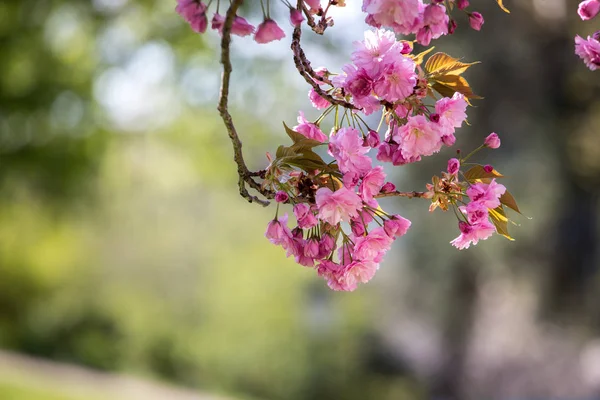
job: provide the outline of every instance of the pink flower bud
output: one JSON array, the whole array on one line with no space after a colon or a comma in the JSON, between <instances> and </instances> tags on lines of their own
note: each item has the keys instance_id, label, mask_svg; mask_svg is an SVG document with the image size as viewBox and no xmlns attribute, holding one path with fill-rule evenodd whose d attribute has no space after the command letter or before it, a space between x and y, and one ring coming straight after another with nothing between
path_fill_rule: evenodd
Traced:
<instances>
[{"instance_id":1,"label":"pink flower bud","mask_svg":"<svg viewBox=\"0 0 600 400\"><path fill-rule=\"evenodd\" d=\"M319 243L319 257L322 258L327 257L332 251L335 247L335 242L334 238L330 235L328 234L324 234L321 238L320 242Z\"/></svg>"},{"instance_id":2,"label":"pink flower bud","mask_svg":"<svg viewBox=\"0 0 600 400\"><path fill-rule=\"evenodd\" d=\"M491 173L493 170L493 166L492 166L488 164L487 166L486 164L483 168L486 173Z\"/></svg>"},{"instance_id":3,"label":"pink flower bud","mask_svg":"<svg viewBox=\"0 0 600 400\"><path fill-rule=\"evenodd\" d=\"M364 225L363 225L361 221L357 220L351 220L350 225L352 231L355 236L359 237L364 235L365 231Z\"/></svg>"},{"instance_id":4,"label":"pink flower bud","mask_svg":"<svg viewBox=\"0 0 600 400\"><path fill-rule=\"evenodd\" d=\"M382 187L380 191L383 193L391 193L395 191L396 189L395 185L394 184L390 182L386 182Z\"/></svg>"},{"instance_id":5,"label":"pink flower bud","mask_svg":"<svg viewBox=\"0 0 600 400\"><path fill-rule=\"evenodd\" d=\"M449 21L448 28L448 34L450 34L450 35L454 33L457 27L457 25L456 21L452 19L452 20Z\"/></svg>"},{"instance_id":6,"label":"pink flower bud","mask_svg":"<svg viewBox=\"0 0 600 400\"><path fill-rule=\"evenodd\" d=\"M600 31L596 31L598 32L595 32L592 36L593 39L599 42L600 42Z\"/></svg>"},{"instance_id":7,"label":"pink flower bud","mask_svg":"<svg viewBox=\"0 0 600 400\"><path fill-rule=\"evenodd\" d=\"M224 23L225 17L217 13L215 13L212 20L211 21L211 29L216 30L220 32L222 32L222 28Z\"/></svg>"},{"instance_id":8,"label":"pink flower bud","mask_svg":"<svg viewBox=\"0 0 600 400\"><path fill-rule=\"evenodd\" d=\"M433 113L431 114L430 114L429 118L431 122L438 123L440 121L440 117L439 114Z\"/></svg>"},{"instance_id":9,"label":"pink flower bud","mask_svg":"<svg viewBox=\"0 0 600 400\"><path fill-rule=\"evenodd\" d=\"M447 170L449 174L456 176L458 173L460 169L460 162L458 159L454 158L453 158L448 161L448 163Z\"/></svg>"},{"instance_id":10,"label":"pink flower bud","mask_svg":"<svg viewBox=\"0 0 600 400\"><path fill-rule=\"evenodd\" d=\"M187 0L178 0L178 4L176 8L176 12L180 14L190 25L193 30L198 33L203 33L206 31L208 24L208 20L206 16L206 11L207 7L204 3L200 2L193 1Z\"/></svg>"},{"instance_id":11,"label":"pink flower bud","mask_svg":"<svg viewBox=\"0 0 600 400\"><path fill-rule=\"evenodd\" d=\"M304 20L304 16L302 14L302 12L294 8L290 8L290 23L295 27L299 27Z\"/></svg>"},{"instance_id":12,"label":"pink flower bud","mask_svg":"<svg viewBox=\"0 0 600 400\"><path fill-rule=\"evenodd\" d=\"M280 40L285 37L285 34L281 28L277 24L274 20L270 19L265 19L258 27L254 38L256 42L261 44L268 43L275 40Z\"/></svg>"},{"instance_id":13,"label":"pink flower bud","mask_svg":"<svg viewBox=\"0 0 600 400\"><path fill-rule=\"evenodd\" d=\"M393 237L391 238L403 236L407 232L411 225L411 221L402 217L399 215L394 215L391 219L384 221L384 229L388 236Z\"/></svg>"},{"instance_id":14,"label":"pink flower bud","mask_svg":"<svg viewBox=\"0 0 600 400\"><path fill-rule=\"evenodd\" d=\"M468 7L469 5L469 1L467 0L456 0L456 4L457 8L458 8L462 10Z\"/></svg>"},{"instance_id":15,"label":"pink flower bud","mask_svg":"<svg viewBox=\"0 0 600 400\"><path fill-rule=\"evenodd\" d=\"M453 146L456 140L455 136L452 134L448 134L450 135L443 135L441 139L443 143L447 146Z\"/></svg>"},{"instance_id":16,"label":"pink flower bud","mask_svg":"<svg viewBox=\"0 0 600 400\"><path fill-rule=\"evenodd\" d=\"M488 147L492 149L496 149L500 147L501 143L500 139L496 133L491 133L491 134L487 136L484 142L484 146Z\"/></svg>"},{"instance_id":17,"label":"pink flower bud","mask_svg":"<svg viewBox=\"0 0 600 400\"><path fill-rule=\"evenodd\" d=\"M306 257L313 258L313 259L318 257L320 252L319 247L319 241L314 238L310 238L306 243L303 250L304 250L304 256Z\"/></svg>"},{"instance_id":18,"label":"pink flower bud","mask_svg":"<svg viewBox=\"0 0 600 400\"><path fill-rule=\"evenodd\" d=\"M365 139L365 146L368 146L372 148L376 148L380 143L380 138L379 134L375 131L374 130L370 130L366 138Z\"/></svg>"},{"instance_id":19,"label":"pink flower bud","mask_svg":"<svg viewBox=\"0 0 600 400\"><path fill-rule=\"evenodd\" d=\"M275 195L275 201L281 203L288 201L289 197L287 193L284 191L278 191Z\"/></svg>"},{"instance_id":20,"label":"pink flower bud","mask_svg":"<svg viewBox=\"0 0 600 400\"><path fill-rule=\"evenodd\" d=\"M232 25L231 30L231 34L242 36L246 36L252 34L255 30L254 26L248 23L244 18L235 15ZM223 26L225 21L225 17L217 13L216 12L211 22L211 28L218 31L222 35Z\"/></svg>"},{"instance_id":21,"label":"pink flower bud","mask_svg":"<svg viewBox=\"0 0 600 400\"><path fill-rule=\"evenodd\" d=\"M600 0L583 0L579 5L578 9L578 13L581 19L585 21L594 18L600 11Z\"/></svg>"},{"instance_id":22,"label":"pink flower bud","mask_svg":"<svg viewBox=\"0 0 600 400\"><path fill-rule=\"evenodd\" d=\"M402 45L401 54L410 54L412 50L412 48L409 42L407 41L402 41L401 43Z\"/></svg>"},{"instance_id":23,"label":"pink flower bud","mask_svg":"<svg viewBox=\"0 0 600 400\"><path fill-rule=\"evenodd\" d=\"M484 19L482 15L478 12L474 12L469 15L469 22L472 29L479 31L484 23Z\"/></svg>"},{"instance_id":24,"label":"pink flower bud","mask_svg":"<svg viewBox=\"0 0 600 400\"><path fill-rule=\"evenodd\" d=\"M430 43L432 39L432 32L430 28L428 27L423 27L417 32L416 39L419 44L423 46L428 46Z\"/></svg>"}]
</instances>

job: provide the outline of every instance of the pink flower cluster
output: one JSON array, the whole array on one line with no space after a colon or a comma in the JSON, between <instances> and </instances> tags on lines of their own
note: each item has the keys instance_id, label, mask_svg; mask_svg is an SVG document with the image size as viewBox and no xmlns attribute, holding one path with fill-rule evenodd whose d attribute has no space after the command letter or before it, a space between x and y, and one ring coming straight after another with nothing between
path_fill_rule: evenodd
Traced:
<instances>
[{"instance_id":1,"label":"pink flower cluster","mask_svg":"<svg viewBox=\"0 0 600 400\"><path fill-rule=\"evenodd\" d=\"M417 83L416 65L412 59L405 55L411 52L410 46L405 46L404 42L397 41L393 32L380 29L374 31L366 31L364 41L354 42L355 50L351 56L353 63L345 65L343 69L344 74L337 76L332 80L335 86L343 89L345 94L351 96L354 105L368 115L380 109L383 102L394 103L403 101L414 93L414 88Z\"/></svg>"},{"instance_id":2,"label":"pink flower cluster","mask_svg":"<svg viewBox=\"0 0 600 400\"><path fill-rule=\"evenodd\" d=\"M459 221L459 227L461 234L450 243L459 249L466 249L472 244L476 245L479 240L484 240L490 237L495 231L495 226L489 221L489 209L495 209L501 205L500 198L507 190L503 185L497 183L493 178L489 184L483 183L476 183L470 186L466 192L471 201L466 206L460 207L461 212L466 216L466 221Z\"/></svg>"},{"instance_id":3,"label":"pink flower cluster","mask_svg":"<svg viewBox=\"0 0 600 400\"><path fill-rule=\"evenodd\" d=\"M270 222L265 235L273 244L280 245L301 265L316 268L319 275L325 278L332 289L350 291L356 289L358 283L366 283L373 277L385 254L390 248L395 238L404 235L410 226L410 221L398 215L389 215L380 209L376 197L383 190L389 190L391 184L385 182L386 176L381 166L372 167L371 158L366 155L371 149L364 145L359 131L353 128L346 127L338 130L329 140L329 151L336 161L342 174L342 184L330 180L331 186L321 186L315 191L315 204L299 203L294 205L293 210L298 225L291 231L287 226L287 214ZM342 228L342 223L350 225L350 233L346 234ZM370 224L376 222L379 226L371 230ZM282 194L278 193L279 199L287 199ZM334 261L334 255L337 248L337 261Z\"/></svg>"},{"instance_id":4,"label":"pink flower cluster","mask_svg":"<svg viewBox=\"0 0 600 400\"><path fill-rule=\"evenodd\" d=\"M584 62L587 67L592 71L600 69L600 31L597 31L594 35L588 36L586 40L578 35L575 38L575 54L579 56ZM578 14L583 21L587 21L596 17L600 12L600 0L585 0L580 2L578 9Z\"/></svg>"},{"instance_id":5,"label":"pink flower cluster","mask_svg":"<svg viewBox=\"0 0 600 400\"><path fill-rule=\"evenodd\" d=\"M384 141L379 145L377 157L380 161L391 162L395 165L401 165L418 161L424 156L428 156L440 151L442 145L452 146L456 139L454 135L456 128L461 127L466 118L466 111L467 103L463 95L457 92L450 98L445 97L437 101L435 105L435 113L431 113L428 117L423 114L410 115L406 116L407 121L403 126L395 122L391 122Z\"/></svg>"},{"instance_id":6,"label":"pink flower cluster","mask_svg":"<svg viewBox=\"0 0 600 400\"><path fill-rule=\"evenodd\" d=\"M415 34L417 43L425 46L429 45L432 39L436 39L442 36L453 33L456 27L456 21L449 18L446 8L441 1L433 1L429 4L424 4L422 0L363 0L362 11L368 14L365 20L369 25L377 28L384 27L392 29L395 33L405 35ZM476 30L480 30L484 22L483 16L477 12L468 12L470 26ZM461 11L469 6L469 2L465 0L449 0L449 3L454 3Z\"/></svg>"},{"instance_id":7,"label":"pink flower cluster","mask_svg":"<svg viewBox=\"0 0 600 400\"><path fill-rule=\"evenodd\" d=\"M275 21L266 17L260 25L256 28L245 19L236 15L231 28L231 34L239 36L246 36L254 34L254 40L258 43L266 43L284 38L285 34ZM199 0L177 0L176 12L189 23L191 28L198 33L205 33L208 25L208 19L206 14L208 10L208 6ZM211 28L222 34L225 17L216 12L211 21ZM301 22L302 15L293 14L291 17L292 24Z\"/></svg>"}]
</instances>

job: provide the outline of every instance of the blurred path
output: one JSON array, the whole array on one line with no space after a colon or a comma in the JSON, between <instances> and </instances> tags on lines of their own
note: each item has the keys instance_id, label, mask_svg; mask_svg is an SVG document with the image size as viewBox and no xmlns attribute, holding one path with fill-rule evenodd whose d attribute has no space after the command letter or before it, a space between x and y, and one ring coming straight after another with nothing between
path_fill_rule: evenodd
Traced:
<instances>
[{"instance_id":1,"label":"blurred path","mask_svg":"<svg viewBox=\"0 0 600 400\"><path fill-rule=\"evenodd\" d=\"M100 372L83 367L60 363L4 351L0 351L0 384L8 384L43 392L49 391L76 397L82 397L87 399L136 400L233 400L232 398L203 394L187 389L179 388L128 376Z\"/></svg>"}]
</instances>

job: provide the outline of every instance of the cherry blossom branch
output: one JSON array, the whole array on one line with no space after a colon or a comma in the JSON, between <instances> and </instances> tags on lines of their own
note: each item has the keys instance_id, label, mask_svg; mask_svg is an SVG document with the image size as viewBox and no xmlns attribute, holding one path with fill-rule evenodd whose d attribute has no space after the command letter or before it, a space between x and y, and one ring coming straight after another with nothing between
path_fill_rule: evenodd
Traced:
<instances>
[{"instance_id":1,"label":"cherry blossom branch","mask_svg":"<svg viewBox=\"0 0 600 400\"><path fill-rule=\"evenodd\" d=\"M353 105L343 100L337 99L325 92L319 85L316 80L323 81L330 84L331 82L323 78L318 76L312 68L300 44L301 34L301 26L300 24L294 28L291 47L296 68L305 81L312 86L316 93L331 103L337 105L350 109L358 109ZM305 7L303 7L303 0L298 0L297 10L304 10L310 22L312 17ZM309 24L316 32L322 34L322 32L317 31L313 21L312 25Z\"/></svg>"},{"instance_id":2,"label":"cherry blossom branch","mask_svg":"<svg viewBox=\"0 0 600 400\"><path fill-rule=\"evenodd\" d=\"M251 203L255 202L264 206L268 206L269 202L252 195L248 191L246 185L256 190L268 199L273 198L273 193L269 190L264 188L251 177L256 176L261 176L260 172L255 173L250 171L246 165L243 157L242 148L242 143L238 135L231 116L228 110L228 101L230 78L232 71L230 56L231 30L232 24L238 9L243 0L233 0L226 14L222 32L221 49L221 63L223 66L220 94L218 106L218 110L223 120L232 143L234 154L234 160L238 167L238 184L240 195L246 199Z\"/></svg>"},{"instance_id":3,"label":"cherry blossom branch","mask_svg":"<svg viewBox=\"0 0 600 400\"><path fill-rule=\"evenodd\" d=\"M427 192L415 192L417 191L407 192L394 191L392 192L384 193L380 193L374 196L376 198L390 197L394 196L398 197L415 198L426 198Z\"/></svg>"}]
</instances>

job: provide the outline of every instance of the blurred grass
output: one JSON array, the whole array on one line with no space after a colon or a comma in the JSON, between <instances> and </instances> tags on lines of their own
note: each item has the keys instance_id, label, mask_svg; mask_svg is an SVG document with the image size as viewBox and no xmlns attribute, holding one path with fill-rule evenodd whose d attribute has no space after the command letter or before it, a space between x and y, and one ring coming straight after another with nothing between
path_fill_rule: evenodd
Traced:
<instances>
[{"instance_id":1,"label":"blurred grass","mask_svg":"<svg viewBox=\"0 0 600 400\"><path fill-rule=\"evenodd\" d=\"M0 383L0 398L4 400L99 400L99 398L95 398L78 396L67 395L58 391L50 391L46 389L40 390L32 389L25 386L12 383Z\"/></svg>"}]
</instances>

